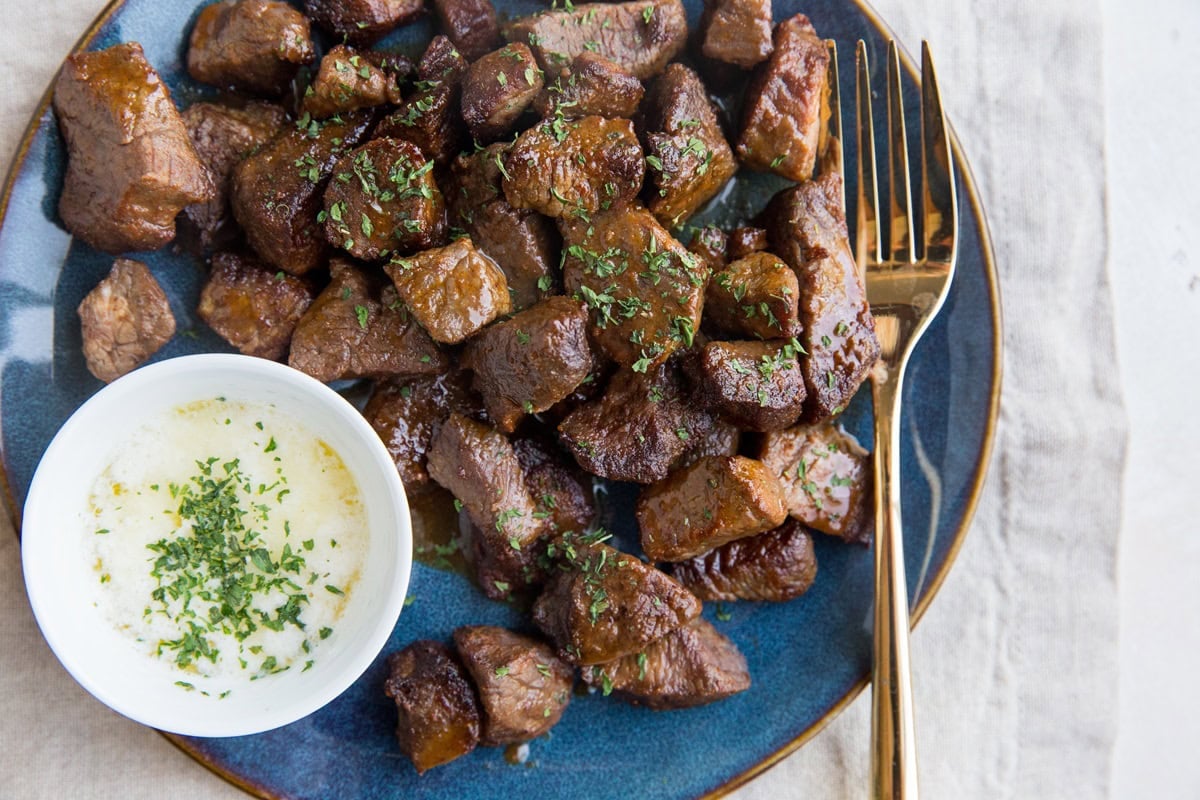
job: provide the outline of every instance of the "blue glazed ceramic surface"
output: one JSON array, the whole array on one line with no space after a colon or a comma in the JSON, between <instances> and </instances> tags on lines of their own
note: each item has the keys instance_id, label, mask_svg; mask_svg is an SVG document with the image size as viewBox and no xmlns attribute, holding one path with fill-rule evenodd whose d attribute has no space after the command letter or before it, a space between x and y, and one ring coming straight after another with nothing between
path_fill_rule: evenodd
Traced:
<instances>
[{"instance_id":1,"label":"blue glazed ceramic surface","mask_svg":"<svg viewBox=\"0 0 1200 800\"><path fill-rule=\"evenodd\" d=\"M551 736L532 742L527 765L509 765L500 749L482 749L419 778L394 745L394 710L382 694L383 655L350 690L315 715L272 733L232 739L178 739L176 743L224 776L266 797L373 799L421 796L488 798L522 795L558 798L687 798L728 787L811 735L861 687L870 667L871 551L818 537L819 576L808 594L788 604L730 604L727 620L716 620L714 606L704 613L746 653L754 683L749 691L717 705L684 711L654 712L595 695L576 697ZM959 271L944 309L918 347L908 372L902 450L906 556L910 592L917 613L924 609L960 545L981 484L996 411L1000 325L996 286L984 221L965 174L960 174L962 200ZM16 162L0 239L0 449L16 517L40 456L65 418L102 385L85 370L75 307L107 272L113 259L73 240L61 227L55 211L66 159L51 111L45 110L32 129L27 151ZM205 0L127 0L98 26L87 50L136 39L171 87L181 108L210 92L188 79L182 60L192 20ZM394 632L384 655L419 637L445 639L460 624L485 622L527 629L528 623L510 607L485 600L462 576L417 565L410 589L414 601ZM228 349L194 314L204 272L198 259L169 248L137 257L147 262L171 299L180 332L153 360ZM775 0L776 17L807 12L821 34L840 44L843 108L854 108L852 43L863 37L879 70L887 37L867 12L848 0ZM755 213L782 182L740 175L738 185L700 218L729 222ZM617 486L608 505L619 540L630 541L632 492ZM846 428L870 444L870 398L864 390L844 415ZM420 22L384 43L416 53L430 34L429 24ZM545 6L531 0L498 0L497 7L510 17ZM691 21L698 19L699 0L687 0ZM846 163L856 163L851 140ZM909 131L920 130L912 113Z\"/></svg>"}]
</instances>

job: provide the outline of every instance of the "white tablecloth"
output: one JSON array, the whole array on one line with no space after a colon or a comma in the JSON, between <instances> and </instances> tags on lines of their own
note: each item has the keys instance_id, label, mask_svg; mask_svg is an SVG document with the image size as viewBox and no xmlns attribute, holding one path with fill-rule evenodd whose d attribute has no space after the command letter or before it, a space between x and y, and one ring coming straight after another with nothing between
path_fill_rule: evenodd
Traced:
<instances>
[{"instance_id":1,"label":"white tablecloth","mask_svg":"<svg viewBox=\"0 0 1200 800\"><path fill-rule=\"evenodd\" d=\"M913 639L922 781L926 796L942 798L1108 797L1117 714L1117 550L1126 432L1115 347L1109 264L1104 123L1100 0L1016 0L975 4L945 0L881 0L876 6L913 52L923 36L933 42L948 111L973 162L995 237L1006 321L1004 406L989 484L957 563ZM7 702L0 720L0 798L157 798L165 795L199 798L244 797L152 733L106 710L75 684L58 665L36 630L23 592L16 541L0 513L0 694ZM98 0L44 0L35 7L5 1L5 24L0 30L0 73L7 101L0 112L0 158L11 154L32 109L65 52L102 5ZM797 754L741 790L740 798L866 796L869 709L863 697ZM1170 789L1198 788L1195 762ZM1138 266L1152 276L1155 263Z\"/></svg>"}]
</instances>

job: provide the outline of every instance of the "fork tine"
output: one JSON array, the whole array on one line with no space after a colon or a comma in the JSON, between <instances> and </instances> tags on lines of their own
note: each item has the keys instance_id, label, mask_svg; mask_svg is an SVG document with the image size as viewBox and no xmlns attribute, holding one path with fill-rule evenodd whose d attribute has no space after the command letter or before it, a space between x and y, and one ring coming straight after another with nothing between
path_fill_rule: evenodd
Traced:
<instances>
[{"instance_id":1,"label":"fork tine","mask_svg":"<svg viewBox=\"0 0 1200 800\"><path fill-rule=\"evenodd\" d=\"M890 205L890 253L884 255L892 261L913 263L915 254L913 250L914 234L910 212L911 184L898 49L893 39L889 42L887 75L888 93L888 106Z\"/></svg>"},{"instance_id":2,"label":"fork tine","mask_svg":"<svg viewBox=\"0 0 1200 800\"><path fill-rule=\"evenodd\" d=\"M856 72L857 138L858 160L857 232L855 253L860 275L863 271L866 263L877 263L881 261L877 171L869 64L865 41L858 40L856 50Z\"/></svg>"},{"instance_id":3,"label":"fork tine","mask_svg":"<svg viewBox=\"0 0 1200 800\"><path fill-rule=\"evenodd\" d=\"M828 115L821 133L821 158L817 174L827 174L834 171L844 179L844 156L837 49L835 41L831 39L826 41L829 58L829 64L824 105L824 111ZM843 184L842 208L845 208L844 186Z\"/></svg>"},{"instance_id":4,"label":"fork tine","mask_svg":"<svg viewBox=\"0 0 1200 800\"><path fill-rule=\"evenodd\" d=\"M951 161L948 129L944 115L936 75L928 42L922 42L922 92L921 111L923 208L924 248L923 258L929 261L953 264L957 238L957 211L956 192Z\"/></svg>"}]
</instances>

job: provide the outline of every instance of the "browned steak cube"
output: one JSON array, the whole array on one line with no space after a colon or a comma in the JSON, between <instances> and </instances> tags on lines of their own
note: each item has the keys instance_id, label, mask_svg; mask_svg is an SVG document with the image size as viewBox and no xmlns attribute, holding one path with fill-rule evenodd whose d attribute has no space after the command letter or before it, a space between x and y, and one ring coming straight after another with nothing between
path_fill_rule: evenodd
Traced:
<instances>
[{"instance_id":1,"label":"browned steak cube","mask_svg":"<svg viewBox=\"0 0 1200 800\"><path fill-rule=\"evenodd\" d=\"M704 13L701 20L699 35L703 56L746 69L750 69L767 58L772 52L772 12L770 0L706 0Z\"/></svg>"},{"instance_id":2,"label":"browned steak cube","mask_svg":"<svg viewBox=\"0 0 1200 800\"><path fill-rule=\"evenodd\" d=\"M648 176L646 192L648 209L665 225L677 226L716 195L737 170L737 165L722 132L715 110L699 77L689 67L676 63L668 66L652 85L642 108L642 129L647 152Z\"/></svg>"},{"instance_id":3,"label":"browned steak cube","mask_svg":"<svg viewBox=\"0 0 1200 800\"><path fill-rule=\"evenodd\" d=\"M470 238L463 237L444 247L423 251L409 258L394 258L385 268L401 297L421 324L437 342L456 344L475 334L493 320L511 311L511 303L504 274L491 258L476 250Z\"/></svg>"},{"instance_id":4,"label":"browned steak cube","mask_svg":"<svg viewBox=\"0 0 1200 800\"><path fill-rule=\"evenodd\" d=\"M574 121L544 121L522 133L514 143L505 160L503 190L509 202L516 208L530 208L552 217L570 216L584 218L601 210L622 207L636 196L641 186L645 167L641 146L628 119L613 120L593 116Z\"/></svg>"},{"instance_id":5,"label":"browned steak cube","mask_svg":"<svg viewBox=\"0 0 1200 800\"><path fill-rule=\"evenodd\" d=\"M400 103L401 96L395 77L345 45L337 45L322 58L317 74L305 93L300 109L318 120L341 113L391 103Z\"/></svg>"},{"instance_id":6,"label":"browned steak cube","mask_svg":"<svg viewBox=\"0 0 1200 800\"><path fill-rule=\"evenodd\" d=\"M166 85L146 60L140 44L132 43L68 56L55 84L53 104L68 150L68 165L58 208L66 229L96 249L111 253L156 249L175 238L175 217L188 205L209 201L216 196L214 182L199 159Z\"/></svg>"},{"instance_id":7,"label":"browned steak cube","mask_svg":"<svg viewBox=\"0 0 1200 800\"><path fill-rule=\"evenodd\" d=\"M763 437L759 457L779 479L789 514L809 527L851 542L867 542L873 529L873 481L870 455L855 438L834 424L829 422L816 425L801 425L782 432L768 434Z\"/></svg>"},{"instance_id":8,"label":"browned steak cube","mask_svg":"<svg viewBox=\"0 0 1200 800\"><path fill-rule=\"evenodd\" d=\"M335 259L330 264L331 282L317 298L296 326L289 354L289 365L325 382L348 378L371 377L381 378L398 375L439 374L447 369L447 358L405 309L390 286L379 289L378 282L347 260Z\"/></svg>"},{"instance_id":9,"label":"browned steak cube","mask_svg":"<svg viewBox=\"0 0 1200 800\"><path fill-rule=\"evenodd\" d=\"M712 418L712 424L706 427L702 426L696 435L690 437L687 443L689 448L673 466L674 470L685 468L704 458L712 456L730 456L737 455L740 447L741 433L738 428L727 422L718 418Z\"/></svg>"},{"instance_id":10,"label":"browned steak cube","mask_svg":"<svg viewBox=\"0 0 1200 800\"><path fill-rule=\"evenodd\" d=\"M424 3L420 0L305 0L304 7L307 16L340 39L345 39L353 43L368 44L382 37L395 28L413 20L424 12Z\"/></svg>"},{"instance_id":11,"label":"browned steak cube","mask_svg":"<svg viewBox=\"0 0 1200 800\"><path fill-rule=\"evenodd\" d=\"M551 647L535 639L499 627L478 625L460 627L454 631L453 638L461 658L476 685L483 714L482 745L497 746L528 741L544 734L558 722L569 703L575 671L557 657Z\"/></svg>"},{"instance_id":12,"label":"browned steak cube","mask_svg":"<svg viewBox=\"0 0 1200 800\"><path fill-rule=\"evenodd\" d=\"M691 346L699 325L708 273L704 266L663 228L645 208L631 207L595 215L589 219L564 219L560 224L564 239L563 277L566 290L586 303L591 313L591 334L597 345L616 362L640 372L664 361L674 350Z\"/></svg>"},{"instance_id":13,"label":"browned steak cube","mask_svg":"<svg viewBox=\"0 0 1200 800\"><path fill-rule=\"evenodd\" d=\"M806 16L799 14L777 25L774 35L774 49L768 61L757 69L746 97L737 152L743 164L758 170L769 170L792 180L803 181L811 178L816 162L823 115L828 115L827 93L828 51L823 40L819 38Z\"/></svg>"},{"instance_id":14,"label":"browned steak cube","mask_svg":"<svg viewBox=\"0 0 1200 800\"><path fill-rule=\"evenodd\" d=\"M437 35L430 41L418 62L418 79L424 82L444 82L449 84L458 85L469 66L469 61L446 35Z\"/></svg>"},{"instance_id":15,"label":"browned steak cube","mask_svg":"<svg viewBox=\"0 0 1200 800\"><path fill-rule=\"evenodd\" d=\"M411 761L419 774L466 754L478 746L480 730L480 713L475 693L464 671L450 649L441 643L420 639L388 657L389 674L384 684L384 694L395 701L398 713L396 733L400 749Z\"/></svg>"},{"instance_id":16,"label":"browned steak cube","mask_svg":"<svg viewBox=\"0 0 1200 800\"><path fill-rule=\"evenodd\" d=\"M533 622L557 644L561 656L572 663L586 665L603 663L643 650L647 645L699 615L702 605L693 595L664 573L630 555L603 544L592 544L587 537L563 536L548 549L549 556L562 560L533 608Z\"/></svg>"},{"instance_id":17,"label":"browned steak cube","mask_svg":"<svg viewBox=\"0 0 1200 800\"><path fill-rule=\"evenodd\" d=\"M575 119L593 115L611 118L633 117L644 95L644 88L639 80L611 60L591 51L587 51L574 58L570 65L547 74L545 87L534 101L534 109L541 117L549 119L560 113L565 119Z\"/></svg>"},{"instance_id":18,"label":"browned steak cube","mask_svg":"<svg viewBox=\"0 0 1200 800\"><path fill-rule=\"evenodd\" d=\"M796 272L800 288L799 319L804 331L799 339L809 355L803 365L808 396L803 421L814 422L840 413L849 403L878 359L880 349L866 294L849 245L845 215L841 203L841 176L831 173L816 180L783 191L773 198L764 214L767 220L773 250Z\"/></svg>"},{"instance_id":19,"label":"browned steak cube","mask_svg":"<svg viewBox=\"0 0 1200 800\"><path fill-rule=\"evenodd\" d=\"M542 72L528 47L521 43L511 43L478 59L470 66L462 81L462 115L473 137L480 142L487 142L506 135L543 87Z\"/></svg>"},{"instance_id":20,"label":"browned steak cube","mask_svg":"<svg viewBox=\"0 0 1200 800\"><path fill-rule=\"evenodd\" d=\"M380 123L375 132L375 137L400 139L414 143L425 156L440 165L448 164L467 142L467 133L459 112L459 90L457 85L440 81L430 83L424 88L409 96L397 109Z\"/></svg>"},{"instance_id":21,"label":"browned steak cube","mask_svg":"<svg viewBox=\"0 0 1200 800\"><path fill-rule=\"evenodd\" d=\"M295 76L299 66L313 62L315 55L308 19L288 3L277 0L223 0L207 6L201 10L191 34L187 57L188 73L197 81L222 87L265 94L281 94Z\"/></svg>"},{"instance_id":22,"label":"browned steak cube","mask_svg":"<svg viewBox=\"0 0 1200 800\"><path fill-rule=\"evenodd\" d=\"M713 275L707 286L704 310L705 320L730 333L766 339L798 336L802 329L798 318L799 285L794 271L778 258L766 252L756 252L733 262Z\"/></svg>"},{"instance_id":23,"label":"browned steak cube","mask_svg":"<svg viewBox=\"0 0 1200 800\"><path fill-rule=\"evenodd\" d=\"M541 586L546 581L545 554L547 540L543 536L518 552L506 538L494 531L481 528L469 520L460 522L459 550L467 565L472 571L476 584L488 599L507 602L535 587Z\"/></svg>"},{"instance_id":24,"label":"browned steak cube","mask_svg":"<svg viewBox=\"0 0 1200 800\"><path fill-rule=\"evenodd\" d=\"M504 35L510 41L528 42L548 73L552 74L584 52L591 51L614 62L638 79L647 79L662 70L685 46L687 35L687 24L685 11L681 0L637 0L633 2L581 4L565 11L552 11L518 19L505 26Z\"/></svg>"},{"instance_id":25,"label":"browned steak cube","mask_svg":"<svg viewBox=\"0 0 1200 800\"><path fill-rule=\"evenodd\" d=\"M428 454L428 472L432 479L455 495L475 527L468 557L473 562L479 584L488 597L499 598L542 578L536 562L542 550L540 539L548 527L529 489L524 471L511 444L504 435L485 425L454 412L436 433Z\"/></svg>"},{"instance_id":26,"label":"browned steak cube","mask_svg":"<svg viewBox=\"0 0 1200 800\"><path fill-rule=\"evenodd\" d=\"M323 216L325 237L332 244L363 260L378 260L396 252L407 252L443 244L446 238L445 203L432 175L433 162L426 160L417 146L407 141L392 139L375 139L345 155L334 165L331 178L325 191Z\"/></svg>"},{"instance_id":27,"label":"browned steak cube","mask_svg":"<svg viewBox=\"0 0 1200 800\"><path fill-rule=\"evenodd\" d=\"M557 283L554 269L559 257L559 233L550 219L528 209L515 209L506 200L500 187L501 170L508 145L497 143L469 155L461 155L454 161L445 191L451 226L464 230L479 249L494 260L505 274L515 312L527 308L554 291Z\"/></svg>"},{"instance_id":28,"label":"browned steak cube","mask_svg":"<svg viewBox=\"0 0 1200 800\"><path fill-rule=\"evenodd\" d=\"M730 260L738 260L759 252L769 250L769 243L767 231L762 228L743 226L735 229L729 234L727 255Z\"/></svg>"},{"instance_id":29,"label":"browned steak cube","mask_svg":"<svg viewBox=\"0 0 1200 800\"><path fill-rule=\"evenodd\" d=\"M476 402L462 373L394 378L376 385L363 413L390 453L409 496L429 488L430 480L427 469L427 454L432 442L434 430L446 420L452 411L469 408Z\"/></svg>"},{"instance_id":30,"label":"browned steak cube","mask_svg":"<svg viewBox=\"0 0 1200 800\"><path fill-rule=\"evenodd\" d=\"M372 120L370 112L359 111L323 122L304 120L240 162L234 170L231 200L234 214L255 251L270 266L300 276L323 265L326 243L317 218L326 184L337 160L356 146L366 135Z\"/></svg>"},{"instance_id":31,"label":"browned steak cube","mask_svg":"<svg viewBox=\"0 0 1200 800\"><path fill-rule=\"evenodd\" d=\"M637 502L636 510L643 550L650 559L657 561L678 561L695 556L734 540L769 530L781 524L788 515L779 480L762 462L738 456L705 458L643 491Z\"/></svg>"},{"instance_id":32,"label":"browned steak cube","mask_svg":"<svg viewBox=\"0 0 1200 800\"><path fill-rule=\"evenodd\" d=\"M175 321L165 294L144 263L125 259L117 259L110 272L83 300L78 308L82 332L82 349L89 371L101 381L110 382L136 368L157 351L175 334Z\"/></svg>"},{"instance_id":33,"label":"browned steak cube","mask_svg":"<svg viewBox=\"0 0 1200 800\"><path fill-rule=\"evenodd\" d=\"M263 102L249 103L239 108L202 102L192 105L183 112L182 118L198 156L213 178L216 194L210 201L189 206L183 211L199 233L201 245L209 247L230 236L236 228L229 203L233 169L242 158L274 137L285 124L286 116L282 106Z\"/></svg>"},{"instance_id":34,"label":"browned steak cube","mask_svg":"<svg viewBox=\"0 0 1200 800\"><path fill-rule=\"evenodd\" d=\"M460 82L468 67L468 62L445 35L434 36L419 60L417 71L417 91L405 100L396 111L382 121L375 131L375 136L403 139L417 145L426 156L440 165L448 164L458 153L467 141L468 135L460 113Z\"/></svg>"},{"instance_id":35,"label":"browned steak cube","mask_svg":"<svg viewBox=\"0 0 1200 800\"><path fill-rule=\"evenodd\" d=\"M795 345L781 340L766 341L733 341L711 342L704 347L696 361L700 389L710 409L717 411L724 419L743 429L760 432L781 430L795 424L802 413L805 391L799 352Z\"/></svg>"},{"instance_id":36,"label":"browned steak cube","mask_svg":"<svg viewBox=\"0 0 1200 800\"><path fill-rule=\"evenodd\" d=\"M475 60L493 49L500 42L500 31L495 10L490 0L433 0L433 5L441 28L468 60Z\"/></svg>"},{"instance_id":37,"label":"browned steak cube","mask_svg":"<svg viewBox=\"0 0 1200 800\"><path fill-rule=\"evenodd\" d=\"M582 670L581 675L586 683L600 687L605 695L614 690L633 703L656 709L673 709L697 706L722 700L749 688L751 681L746 661L736 646L704 619L698 618L649 644L641 651L611 662Z\"/></svg>"},{"instance_id":38,"label":"browned steak cube","mask_svg":"<svg viewBox=\"0 0 1200 800\"><path fill-rule=\"evenodd\" d=\"M689 252L696 256L700 261L715 278L715 273L723 269L727 263L727 254L728 238L726 233L717 227L709 225L702 228L695 233L688 247ZM704 310L706 319L708 314L707 304Z\"/></svg>"},{"instance_id":39,"label":"browned steak cube","mask_svg":"<svg viewBox=\"0 0 1200 800\"><path fill-rule=\"evenodd\" d=\"M474 372L474 387L482 396L489 415L501 431L512 433L525 415L545 411L568 395L591 372L593 361L587 340L587 312L580 302L561 296L551 297L508 319L488 327L468 342L462 356L462 365Z\"/></svg>"},{"instance_id":40,"label":"browned steak cube","mask_svg":"<svg viewBox=\"0 0 1200 800\"><path fill-rule=\"evenodd\" d=\"M683 460L695 445L705 442L715 425L713 417L688 398L678 371L673 364L652 367L644 374L625 369L618 371L600 398L581 404L564 418L558 428L562 440L579 464L590 473L610 479L648 484L662 479Z\"/></svg>"},{"instance_id":41,"label":"browned steak cube","mask_svg":"<svg viewBox=\"0 0 1200 800\"><path fill-rule=\"evenodd\" d=\"M728 601L739 600L781 602L800 596L809 589L818 571L812 537L803 526L792 518L774 530L730 542L705 554L671 566L670 574L704 601Z\"/></svg>"},{"instance_id":42,"label":"browned steak cube","mask_svg":"<svg viewBox=\"0 0 1200 800\"><path fill-rule=\"evenodd\" d=\"M552 533L582 533L588 530L595 516L592 481L578 466L571 462L557 445L541 436L531 435L515 439L512 443L526 477L527 484L539 510L535 514L543 517Z\"/></svg>"},{"instance_id":43,"label":"browned steak cube","mask_svg":"<svg viewBox=\"0 0 1200 800\"><path fill-rule=\"evenodd\" d=\"M243 354L276 360L286 355L295 327L314 299L314 291L307 283L287 274L270 270L255 259L231 253L219 253L213 257L209 276L200 295L198 314L214 331Z\"/></svg>"}]
</instances>

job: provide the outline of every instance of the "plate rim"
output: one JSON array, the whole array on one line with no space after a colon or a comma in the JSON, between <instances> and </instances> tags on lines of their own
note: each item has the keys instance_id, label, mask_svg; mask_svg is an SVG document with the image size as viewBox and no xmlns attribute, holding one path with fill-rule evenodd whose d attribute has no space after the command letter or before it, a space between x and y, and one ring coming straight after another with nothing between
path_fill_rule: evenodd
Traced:
<instances>
[{"instance_id":1,"label":"plate rim","mask_svg":"<svg viewBox=\"0 0 1200 800\"><path fill-rule=\"evenodd\" d=\"M933 576L911 612L911 628L915 629L947 578L967 537L990 470L998 419L1003 377L1003 316L995 254L989 224L974 175L953 125L948 122L952 151L963 193L979 223L980 247L984 263L993 332L991 383L982 446L975 464L978 472L966 501L966 506L941 567ZM95 39L101 29L125 4L126 0L109 0L72 46L42 94L22 134L8 168L0 196L0 230L4 225L17 175L24 166L34 138L51 103L54 86L66 58L82 51ZM730 777L698 796L697 800L718 800L773 768L817 735L860 695L870 682L869 675L860 679L819 718L796 736L752 766ZM264 786L222 767L201 750L192 747L186 737L159 731L161 736L189 757L226 782L261 800L288 800ZM916 62L887 23L867 0L847 0L857 7L871 25L897 43L901 67L915 80L917 76ZM9 481L6 455L0 441L0 494L19 541L21 532L21 514Z\"/></svg>"}]
</instances>

